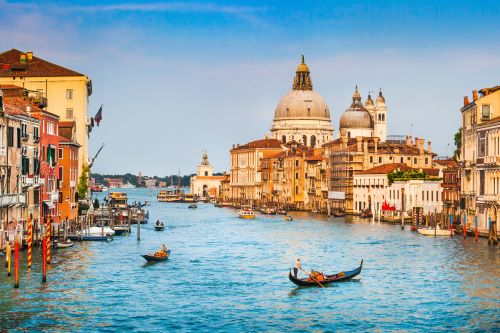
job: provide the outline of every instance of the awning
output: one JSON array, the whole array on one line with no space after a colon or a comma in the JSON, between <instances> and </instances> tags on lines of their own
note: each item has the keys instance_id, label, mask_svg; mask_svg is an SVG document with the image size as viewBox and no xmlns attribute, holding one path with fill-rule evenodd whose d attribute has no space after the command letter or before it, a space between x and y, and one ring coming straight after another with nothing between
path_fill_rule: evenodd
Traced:
<instances>
[{"instance_id":1,"label":"awning","mask_svg":"<svg viewBox=\"0 0 500 333\"><path fill-rule=\"evenodd\" d=\"M45 201L43 202L49 209L53 209L55 208L55 204L53 202L49 201Z\"/></svg>"}]
</instances>

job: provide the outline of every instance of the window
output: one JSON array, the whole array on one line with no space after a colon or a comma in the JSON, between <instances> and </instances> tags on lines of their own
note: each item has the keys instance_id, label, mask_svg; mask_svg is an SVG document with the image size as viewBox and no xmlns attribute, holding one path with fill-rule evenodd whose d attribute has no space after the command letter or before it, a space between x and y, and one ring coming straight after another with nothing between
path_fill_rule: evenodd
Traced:
<instances>
[{"instance_id":1,"label":"window","mask_svg":"<svg viewBox=\"0 0 500 333\"><path fill-rule=\"evenodd\" d=\"M61 148L59 148L59 159L62 159L63 157L63 149Z\"/></svg>"},{"instance_id":2,"label":"window","mask_svg":"<svg viewBox=\"0 0 500 333\"><path fill-rule=\"evenodd\" d=\"M28 137L27 124L23 123L22 125L21 123L21 133L22 139L27 139Z\"/></svg>"},{"instance_id":3,"label":"window","mask_svg":"<svg viewBox=\"0 0 500 333\"><path fill-rule=\"evenodd\" d=\"M404 163L404 159L402 156L400 159L401 164L402 163Z\"/></svg>"},{"instance_id":4,"label":"window","mask_svg":"<svg viewBox=\"0 0 500 333\"><path fill-rule=\"evenodd\" d=\"M316 144L316 137L313 135L312 135L310 140L310 144L312 148L313 147L314 148Z\"/></svg>"},{"instance_id":5,"label":"window","mask_svg":"<svg viewBox=\"0 0 500 333\"><path fill-rule=\"evenodd\" d=\"M204 174L206 176L208 176L208 171L205 171Z\"/></svg>"},{"instance_id":6,"label":"window","mask_svg":"<svg viewBox=\"0 0 500 333\"><path fill-rule=\"evenodd\" d=\"M39 127L37 126L36 125L33 129L33 138L35 142L38 142L39 140Z\"/></svg>"},{"instance_id":7,"label":"window","mask_svg":"<svg viewBox=\"0 0 500 333\"><path fill-rule=\"evenodd\" d=\"M370 156L370 163L373 163L373 156Z\"/></svg>"},{"instance_id":8,"label":"window","mask_svg":"<svg viewBox=\"0 0 500 333\"><path fill-rule=\"evenodd\" d=\"M304 145L307 145L307 137L304 135L303 134L302 140Z\"/></svg>"},{"instance_id":9,"label":"window","mask_svg":"<svg viewBox=\"0 0 500 333\"><path fill-rule=\"evenodd\" d=\"M295 194L298 195L299 193L299 186L296 186L295 189Z\"/></svg>"},{"instance_id":10,"label":"window","mask_svg":"<svg viewBox=\"0 0 500 333\"><path fill-rule=\"evenodd\" d=\"M425 164L428 164L428 157L426 157L425 160Z\"/></svg>"},{"instance_id":11,"label":"window","mask_svg":"<svg viewBox=\"0 0 500 333\"><path fill-rule=\"evenodd\" d=\"M296 180L299 179L299 174L297 171L295 174L295 178Z\"/></svg>"},{"instance_id":12,"label":"window","mask_svg":"<svg viewBox=\"0 0 500 333\"><path fill-rule=\"evenodd\" d=\"M21 128L16 128L17 136L17 148L21 148Z\"/></svg>"},{"instance_id":13,"label":"window","mask_svg":"<svg viewBox=\"0 0 500 333\"><path fill-rule=\"evenodd\" d=\"M295 160L295 166L298 167L299 167L299 160Z\"/></svg>"},{"instance_id":14,"label":"window","mask_svg":"<svg viewBox=\"0 0 500 333\"><path fill-rule=\"evenodd\" d=\"M69 119L73 119L73 109L71 108L67 108L66 111L66 118Z\"/></svg>"},{"instance_id":15,"label":"window","mask_svg":"<svg viewBox=\"0 0 500 333\"><path fill-rule=\"evenodd\" d=\"M286 137L284 134L282 137L282 143L286 143Z\"/></svg>"},{"instance_id":16,"label":"window","mask_svg":"<svg viewBox=\"0 0 500 333\"><path fill-rule=\"evenodd\" d=\"M63 168L64 167L60 166L58 171L59 171L58 177L61 182L63 179Z\"/></svg>"},{"instance_id":17,"label":"window","mask_svg":"<svg viewBox=\"0 0 500 333\"><path fill-rule=\"evenodd\" d=\"M66 98L69 99L73 99L73 89L67 89L66 92Z\"/></svg>"},{"instance_id":18,"label":"window","mask_svg":"<svg viewBox=\"0 0 500 333\"><path fill-rule=\"evenodd\" d=\"M417 164L417 158L414 158L414 164Z\"/></svg>"},{"instance_id":19,"label":"window","mask_svg":"<svg viewBox=\"0 0 500 333\"><path fill-rule=\"evenodd\" d=\"M55 134L54 129L54 123L49 121L48 120L46 124L47 128L47 134L53 135Z\"/></svg>"},{"instance_id":20,"label":"window","mask_svg":"<svg viewBox=\"0 0 500 333\"><path fill-rule=\"evenodd\" d=\"M379 157L378 162L381 163L382 163L382 157Z\"/></svg>"},{"instance_id":21,"label":"window","mask_svg":"<svg viewBox=\"0 0 500 333\"><path fill-rule=\"evenodd\" d=\"M490 117L490 105L482 105L482 119L489 119Z\"/></svg>"},{"instance_id":22,"label":"window","mask_svg":"<svg viewBox=\"0 0 500 333\"><path fill-rule=\"evenodd\" d=\"M8 138L7 136L8 142L8 147L13 147L14 145L14 128L10 126L8 128Z\"/></svg>"}]
</instances>

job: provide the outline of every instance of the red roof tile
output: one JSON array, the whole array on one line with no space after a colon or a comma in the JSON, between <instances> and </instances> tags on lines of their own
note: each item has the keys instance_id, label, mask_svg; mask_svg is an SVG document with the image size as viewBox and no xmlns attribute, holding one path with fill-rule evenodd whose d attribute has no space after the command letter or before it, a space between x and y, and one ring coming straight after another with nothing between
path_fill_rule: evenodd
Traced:
<instances>
[{"instance_id":1,"label":"red roof tile","mask_svg":"<svg viewBox=\"0 0 500 333\"><path fill-rule=\"evenodd\" d=\"M12 49L2 53L0 53L0 65L10 65L10 69L0 69L0 77L46 77L69 76L85 76L77 72L52 63L34 56L27 64L20 64L20 55L24 53L16 49Z\"/></svg>"},{"instance_id":2,"label":"red roof tile","mask_svg":"<svg viewBox=\"0 0 500 333\"><path fill-rule=\"evenodd\" d=\"M246 144L235 147L234 149L253 149L257 148L261 149L268 148L281 148L281 141L280 141L276 139L261 139L263 140L258 140L250 142Z\"/></svg>"},{"instance_id":3,"label":"red roof tile","mask_svg":"<svg viewBox=\"0 0 500 333\"><path fill-rule=\"evenodd\" d=\"M364 171L359 172L358 174L387 174L393 172L393 171L398 169L404 171L409 170L413 169L412 168L402 163L392 163L390 164L385 164L368 169Z\"/></svg>"}]
</instances>

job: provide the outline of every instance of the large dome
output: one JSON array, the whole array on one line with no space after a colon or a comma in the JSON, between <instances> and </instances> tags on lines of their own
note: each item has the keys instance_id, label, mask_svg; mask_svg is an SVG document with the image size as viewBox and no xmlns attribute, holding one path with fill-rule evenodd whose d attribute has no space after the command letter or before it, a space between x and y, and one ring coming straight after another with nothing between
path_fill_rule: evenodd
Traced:
<instances>
[{"instance_id":1,"label":"large dome","mask_svg":"<svg viewBox=\"0 0 500 333\"><path fill-rule=\"evenodd\" d=\"M374 129L374 123L369 111L364 108L361 102L361 98L358 91L356 86L355 92L353 96L353 101L351 105L343 114L340 119L339 123L340 129L354 128L365 129Z\"/></svg>"},{"instance_id":2,"label":"large dome","mask_svg":"<svg viewBox=\"0 0 500 333\"><path fill-rule=\"evenodd\" d=\"M330 115L328 107L324 100L319 94L311 90L293 90L284 96L276 107L274 119L291 118L302 118L330 120Z\"/></svg>"}]
</instances>

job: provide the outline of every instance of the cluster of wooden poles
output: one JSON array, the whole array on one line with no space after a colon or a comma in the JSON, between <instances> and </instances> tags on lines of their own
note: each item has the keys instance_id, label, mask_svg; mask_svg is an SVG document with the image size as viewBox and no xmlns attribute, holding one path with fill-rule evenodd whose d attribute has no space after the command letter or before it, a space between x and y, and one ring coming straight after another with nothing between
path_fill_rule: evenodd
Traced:
<instances>
[{"instance_id":1,"label":"cluster of wooden poles","mask_svg":"<svg viewBox=\"0 0 500 333\"><path fill-rule=\"evenodd\" d=\"M12 249L9 241L7 242L5 250L5 257L6 261L5 264L7 268L7 275L11 276L12 263L14 267L14 288L19 288L19 274L20 258L19 253L22 241L22 237L19 229L14 238L14 257L12 260ZM46 222L45 233L42 233L42 281L44 284L47 280L47 270L51 260L51 243L50 241L51 237L50 233L51 227L51 222L50 217L47 217ZM31 269L32 263L32 242L33 226L32 219L28 217L27 222L27 265L28 269Z\"/></svg>"}]
</instances>

